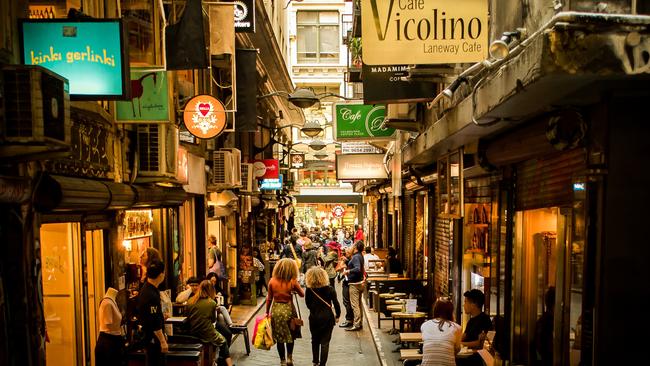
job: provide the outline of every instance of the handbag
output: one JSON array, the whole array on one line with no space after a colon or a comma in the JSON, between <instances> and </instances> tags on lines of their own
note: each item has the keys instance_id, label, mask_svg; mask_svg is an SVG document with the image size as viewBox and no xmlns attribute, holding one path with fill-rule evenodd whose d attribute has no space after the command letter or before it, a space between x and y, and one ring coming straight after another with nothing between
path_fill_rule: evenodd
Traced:
<instances>
[{"instance_id":1,"label":"handbag","mask_svg":"<svg viewBox=\"0 0 650 366\"><path fill-rule=\"evenodd\" d=\"M292 316L289 320L289 326L292 337L294 339L302 338L301 327L305 324L301 317L299 306L295 304L292 296L292 302L291 300L292 308Z\"/></svg>"},{"instance_id":2,"label":"handbag","mask_svg":"<svg viewBox=\"0 0 650 366\"><path fill-rule=\"evenodd\" d=\"M319 299L327 306L331 309L332 307L332 305L324 300L323 298L316 293L313 289L309 288L309 291L310 289L315 296Z\"/></svg>"}]
</instances>

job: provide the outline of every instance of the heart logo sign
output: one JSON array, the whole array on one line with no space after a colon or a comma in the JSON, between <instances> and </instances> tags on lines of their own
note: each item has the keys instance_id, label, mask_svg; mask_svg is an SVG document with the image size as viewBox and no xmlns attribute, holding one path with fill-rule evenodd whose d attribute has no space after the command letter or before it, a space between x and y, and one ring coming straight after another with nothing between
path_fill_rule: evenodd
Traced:
<instances>
[{"instance_id":1,"label":"heart logo sign","mask_svg":"<svg viewBox=\"0 0 650 366\"><path fill-rule=\"evenodd\" d=\"M202 103L198 104L198 111L204 116L206 116L210 111L211 107L209 103Z\"/></svg>"}]
</instances>

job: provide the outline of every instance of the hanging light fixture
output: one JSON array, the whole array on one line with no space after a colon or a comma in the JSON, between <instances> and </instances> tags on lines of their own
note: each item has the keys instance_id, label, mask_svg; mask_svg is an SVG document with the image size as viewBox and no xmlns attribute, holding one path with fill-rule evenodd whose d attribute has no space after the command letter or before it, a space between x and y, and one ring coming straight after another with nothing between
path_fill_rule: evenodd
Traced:
<instances>
[{"instance_id":1,"label":"hanging light fixture","mask_svg":"<svg viewBox=\"0 0 650 366\"><path fill-rule=\"evenodd\" d=\"M325 148L327 145L326 143L320 140L313 140L313 141L309 143L309 147L314 150L317 151L319 151Z\"/></svg>"},{"instance_id":2,"label":"hanging light fixture","mask_svg":"<svg viewBox=\"0 0 650 366\"><path fill-rule=\"evenodd\" d=\"M317 136L323 132L323 127L316 121L307 121L301 129L301 132L307 136L312 138Z\"/></svg>"},{"instance_id":3,"label":"hanging light fixture","mask_svg":"<svg viewBox=\"0 0 650 366\"><path fill-rule=\"evenodd\" d=\"M313 91L309 89L303 88L297 88L294 92L289 94L287 98L291 103L300 108L308 108L319 102L319 99Z\"/></svg>"},{"instance_id":4,"label":"hanging light fixture","mask_svg":"<svg viewBox=\"0 0 650 366\"><path fill-rule=\"evenodd\" d=\"M317 153L313 155L316 158L320 160L323 160L329 157L329 154L325 153Z\"/></svg>"}]
</instances>

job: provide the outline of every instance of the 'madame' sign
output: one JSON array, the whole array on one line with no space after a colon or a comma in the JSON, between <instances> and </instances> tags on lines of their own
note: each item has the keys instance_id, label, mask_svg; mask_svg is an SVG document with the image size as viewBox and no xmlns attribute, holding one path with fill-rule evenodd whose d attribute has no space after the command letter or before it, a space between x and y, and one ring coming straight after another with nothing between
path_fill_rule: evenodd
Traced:
<instances>
[{"instance_id":1,"label":"'madame' sign","mask_svg":"<svg viewBox=\"0 0 650 366\"><path fill-rule=\"evenodd\" d=\"M366 65L435 64L477 62L486 59L488 52L488 0L362 0L362 22L363 60Z\"/></svg>"}]
</instances>

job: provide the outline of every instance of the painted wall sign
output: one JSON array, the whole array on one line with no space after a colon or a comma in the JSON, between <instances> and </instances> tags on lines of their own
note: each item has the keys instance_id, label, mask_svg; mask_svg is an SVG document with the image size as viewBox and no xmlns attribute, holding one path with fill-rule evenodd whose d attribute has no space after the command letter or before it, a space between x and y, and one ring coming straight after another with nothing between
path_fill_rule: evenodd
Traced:
<instances>
[{"instance_id":1,"label":"painted wall sign","mask_svg":"<svg viewBox=\"0 0 650 366\"><path fill-rule=\"evenodd\" d=\"M488 0L361 0L363 52L363 62L372 65L435 64L478 62L488 58Z\"/></svg>"},{"instance_id":2,"label":"painted wall sign","mask_svg":"<svg viewBox=\"0 0 650 366\"><path fill-rule=\"evenodd\" d=\"M128 63L123 46L124 42L122 21L114 19L98 19L79 21L70 21L62 19L49 19L33 20L21 20L19 24L22 48L22 60L24 64L42 66L68 79L71 98L92 100L107 99L125 99L127 93Z\"/></svg>"},{"instance_id":3,"label":"painted wall sign","mask_svg":"<svg viewBox=\"0 0 650 366\"><path fill-rule=\"evenodd\" d=\"M416 102L429 101L433 99L437 93L436 87L437 83L422 81L402 81L402 77L408 76L408 65L402 65L372 66L364 64L362 67L363 79L363 96L365 104L399 102Z\"/></svg>"},{"instance_id":4,"label":"painted wall sign","mask_svg":"<svg viewBox=\"0 0 650 366\"><path fill-rule=\"evenodd\" d=\"M136 69L131 69L130 77L131 95L131 100L127 102L120 101L116 103L117 112L116 119L121 122L166 122L170 120L169 109L169 88L167 74L166 70Z\"/></svg>"},{"instance_id":5,"label":"painted wall sign","mask_svg":"<svg viewBox=\"0 0 650 366\"><path fill-rule=\"evenodd\" d=\"M381 127L386 115L386 109L385 105L367 105L358 102L354 103L334 103L334 116L335 140L341 141L346 140L359 140L363 141L372 140L382 140L391 139L395 133L395 129Z\"/></svg>"},{"instance_id":6,"label":"painted wall sign","mask_svg":"<svg viewBox=\"0 0 650 366\"><path fill-rule=\"evenodd\" d=\"M384 166L384 154L353 154L349 155L336 155L336 172L338 180L382 179L386 179L388 176L387 172Z\"/></svg>"},{"instance_id":7,"label":"painted wall sign","mask_svg":"<svg viewBox=\"0 0 650 366\"><path fill-rule=\"evenodd\" d=\"M230 2L232 2L234 6L234 10L235 32L242 33L255 33L255 0L235 0Z\"/></svg>"},{"instance_id":8,"label":"painted wall sign","mask_svg":"<svg viewBox=\"0 0 650 366\"><path fill-rule=\"evenodd\" d=\"M260 160L252 160L251 163L253 164L254 172L254 177L257 179L274 179L279 177L279 160L275 159L262 159Z\"/></svg>"},{"instance_id":9,"label":"painted wall sign","mask_svg":"<svg viewBox=\"0 0 650 366\"><path fill-rule=\"evenodd\" d=\"M191 134L199 138L206 139L213 138L219 135L224 130L226 123L226 115L224 105L217 99L209 95L199 95L194 97L186 104L183 115L184 125Z\"/></svg>"},{"instance_id":10,"label":"painted wall sign","mask_svg":"<svg viewBox=\"0 0 650 366\"><path fill-rule=\"evenodd\" d=\"M296 169L301 169L305 167L305 154L290 154L290 158L291 164L290 162L290 167Z\"/></svg>"},{"instance_id":11,"label":"painted wall sign","mask_svg":"<svg viewBox=\"0 0 650 366\"><path fill-rule=\"evenodd\" d=\"M333 216L337 218L340 218L344 216L345 214L345 209L340 205L335 205L337 206L333 207L331 211Z\"/></svg>"},{"instance_id":12,"label":"painted wall sign","mask_svg":"<svg viewBox=\"0 0 650 366\"><path fill-rule=\"evenodd\" d=\"M282 189L283 185L283 180L281 175L277 178L273 178L263 179L261 182L260 189L265 190L278 190Z\"/></svg>"}]
</instances>

